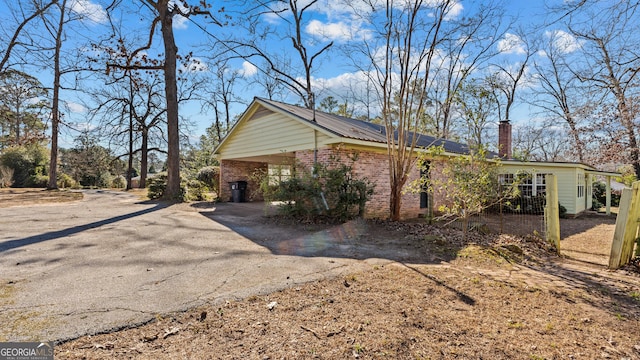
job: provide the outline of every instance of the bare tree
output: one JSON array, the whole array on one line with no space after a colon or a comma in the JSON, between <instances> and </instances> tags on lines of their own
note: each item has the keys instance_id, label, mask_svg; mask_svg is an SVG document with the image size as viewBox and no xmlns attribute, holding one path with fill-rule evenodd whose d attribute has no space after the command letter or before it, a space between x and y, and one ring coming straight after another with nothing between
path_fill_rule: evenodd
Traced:
<instances>
[{"instance_id":1,"label":"bare tree","mask_svg":"<svg viewBox=\"0 0 640 360\"><path fill-rule=\"evenodd\" d=\"M573 150L579 162L584 162L585 158L584 154L585 146L581 136L583 131L579 125L580 118L579 113L581 106L578 99L585 99L585 94L579 92L580 90L577 77L571 72L564 56L573 51L562 37L569 35L562 32L549 33L548 42L544 48L544 57L534 63L541 89L538 93L534 105L543 109L547 115L563 120L569 127L569 133L573 141Z\"/></svg>"},{"instance_id":2,"label":"bare tree","mask_svg":"<svg viewBox=\"0 0 640 360\"><path fill-rule=\"evenodd\" d=\"M502 7L499 3L491 2L482 2L467 16L447 20L448 26L447 34L443 36L438 48L442 55L430 76L429 92L430 108L429 124L425 131L437 137L447 139L451 138L457 116L455 109L456 97L462 86L466 81L485 66L487 62L497 55L496 44L502 38L510 24L503 24L506 18Z\"/></svg>"},{"instance_id":3,"label":"bare tree","mask_svg":"<svg viewBox=\"0 0 640 360\"><path fill-rule=\"evenodd\" d=\"M491 65L497 69L488 80L493 87L494 91L494 95L499 105L498 112L500 121L511 121L511 109L515 102L517 90L522 87L527 79L525 79L530 60L537 51L535 45L523 34L527 33L521 29L518 34L511 34L517 39L510 45L518 48L517 52L521 52L522 58L520 62L514 63L510 62L506 63L496 63Z\"/></svg>"},{"instance_id":4,"label":"bare tree","mask_svg":"<svg viewBox=\"0 0 640 360\"><path fill-rule=\"evenodd\" d=\"M263 71L259 71L255 76L254 82L263 88L267 98L270 100L281 100L284 96L287 91L282 82L278 80L277 76L271 67L265 62L265 66L258 66L259 69L264 69Z\"/></svg>"},{"instance_id":5,"label":"bare tree","mask_svg":"<svg viewBox=\"0 0 640 360\"><path fill-rule=\"evenodd\" d=\"M456 97L455 101L457 105L466 130L462 136L472 148L479 148L484 146L484 137L487 129L492 122L492 118L496 112L497 108L497 103L491 91L490 85L476 80L477 81L469 81L465 84L463 84Z\"/></svg>"},{"instance_id":6,"label":"bare tree","mask_svg":"<svg viewBox=\"0 0 640 360\"><path fill-rule=\"evenodd\" d=\"M60 95L62 71L61 70L61 57L64 32L64 27L68 20L66 17L67 12L67 0L63 0L59 5L59 17L57 23L53 22L47 27L52 35L54 40L53 59L53 73L54 71L51 125L51 152L49 168L49 179L47 189L57 189L58 149L58 141L60 118Z\"/></svg>"},{"instance_id":7,"label":"bare tree","mask_svg":"<svg viewBox=\"0 0 640 360\"><path fill-rule=\"evenodd\" d=\"M57 189L58 151L58 140L62 118L61 107L64 107L62 90L77 90L82 78L81 74L88 68L82 64L85 47L77 44L81 41L87 41L87 31L82 31L83 25L96 23L90 16L96 15L80 11L71 5L71 1L65 0L58 0L45 12L40 13L41 27L37 29L38 42L30 44L31 50L27 53L33 57L30 61L31 65L39 62L46 65L51 71L53 78L51 108L51 140L48 189ZM69 36L73 36L76 42L74 47L63 47ZM74 74L76 76L71 79L70 74ZM32 37L37 35L31 34Z\"/></svg>"},{"instance_id":8,"label":"bare tree","mask_svg":"<svg viewBox=\"0 0 640 360\"><path fill-rule=\"evenodd\" d=\"M14 21L0 21L0 28L2 31L3 39L8 39L3 47L6 46L0 53L2 56L0 60L0 73L6 70L9 65L13 50L17 47L27 48L32 46L40 47L27 32L28 25L36 21L49 10L49 8L58 2L58 0L45 1L31 0L25 1L11 2L11 5L5 1L6 8L9 9L8 14L12 15ZM17 5L17 8L12 7Z\"/></svg>"},{"instance_id":9,"label":"bare tree","mask_svg":"<svg viewBox=\"0 0 640 360\"><path fill-rule=\"evenodd\" d=\"M325 53L333 46L333 42L314 47L303 36L305 21L305 12L310 10L319 0L314 0L307 2L296 0L280 0L260 4L264 6L256 7L247 22L252 38L248 39L227 39L223 41L227 50L223 55L230 57L240 57L256 65L256 58L267 64L268 71L274 75L276 80L301 98L305 106L310 109L315 107L314 92L312 78L313 69L319 56ZM283 51L273 47L273 41L282 37L271 26L260 27L256 20L266 12L279 17L286 22L292 23L290 32L285 35L291 42L297 56L295 60L288 55L288 51Z\"/></svg>"},{"instance_id":10,"label":"bare tree","mask_svg":"<svg viewBox=\"0 0 640 360\"><path fill-rule=\"evenodd\" d=\"M378 92L381 103L381 116L386 129L390 192L390 219L400 220L402 191L416 160L415 153L418 136L422 116L426 111L431 73L438 50L438 45L442 44L447 17L451 15L456 2L448 0L435 2L418 0L395 3L389 0L379 6L369 1L371 12L366 15L366 20L374 29L376 36L361 44L359 49L368 59L373 70L370 74Z\"/></svg>"},{"instance_id":11,"label":"bare tree","mask_svg":"<svg viewBox=\"0 0 640 360\"><path fill-rule=\"evenodd\" d=\"M514 128L515 132L513 139L513 158L523 161L545 161L549 162L556 161L567 161L566 155L570 150L569 145L566 140L565 134L566 132L565 128L556 126L547 122L537 126L533 124L518 125Z\"/></svg>"},{"instance_id":12,"label":"bare tree","mask_svg":"<svg viewBox=\"0 0 640 360\"><path fill-rule=\"evenodd\" d=\"M177 61L179 57L173 29L173 21L175 16L190 17L200 15L204 16L218 26L223 26L212 15L209 9L210 5L205 1L200 1L199 5L191 5L185 0L177 2L172 0L139 0L141 4L151 12L152 16L146 43L135 50L130 52L124 64L112 62L107 64L108 69L135 70L163 70L164 80L167 126L167 182L166 189L162 196L166 199L177 199L180 195L180 141L178 101ZM154 65L141 64L138 60L138 56L151 48L157 26L159 26L163 45L164 55L161 63Z\"/></svg>"},{"instance_id":13,"label":"bare tree","mask_svg":"<svg viewBox=\"0 0 640 360\"><path fill-rule=\"evenodd\" d=\"M209 81L209 86L205 93L205 98L201 98L205 108L209 108L213 110L214 118L214 125L217 141L220 141L231 127L231 107L233 103L239 102L234 92L234 87L240 78L240 74L237 70L233 70L229 65L227 60L221 60L215 63L215 77Z\"/></svg>"},{"instance_id":14,"label":"bare tree","mask_svg":"<svg viewBox=\"0 0 640 360\"><path fill-rule=\"evenodd\" d=\"M635 170L636 176L640 177L640 153L635 120L638 109L635 101L640 94L638 76L640 69L640 54L635 49L640 48L640 39L637 35L640 30L640 4L636 2L618 1L604 5L598 2L585 1L586 5L580 7L566 19L570 32L581 41L581 57L572 62L573 72L590 90L604 106L611 105L609 109L614 111L611 117L615 122L612 129L618 129L610 136L601 140L606 147L610 147L612 141L622 146L623 150L615 156L605 160L621 160L631 164Z\"/></svg>"}]
</instances>

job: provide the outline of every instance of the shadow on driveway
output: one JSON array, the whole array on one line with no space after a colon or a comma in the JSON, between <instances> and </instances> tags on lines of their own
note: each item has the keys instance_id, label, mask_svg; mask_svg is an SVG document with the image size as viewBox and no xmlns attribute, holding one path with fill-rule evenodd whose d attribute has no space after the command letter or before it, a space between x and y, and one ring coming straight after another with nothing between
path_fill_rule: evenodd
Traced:
<instances>
[{"instance_id":1,"label":"shadow on driveway","mask_svg":"<svg viewBox=\"0 0 640 360\"><path fill-rule=\"evenodd\" d=\"M266 205L262 202L252 202L248 203L217 203L211 211L199 211L202 215L227 227L250 240L269 249L272 254L309 257L321 257L344 258L360 260L376 258L404 263L425 264L436 264L454 259L459 249L453 244L440 244L435 246L427 240L415 239L406 239L403 234L377 225L373 222L361 219L353 220L339 225L290 223L272 216L276 211L275 207Z\"/></svg>"},{"instance_id":2,"label":"shadow on driveway","mask_svg":"<svg viewBox=\"0 0 640 360\"><path fill-rule=\"evenodd\" d=\"M70 236L85 231L121 221L146 214L165 208L171 204L166 203L156 203L155 207L121 215L106 219L61 230L49 232L28 237L6 241L0 243L0 252L4 252L13 249L29 245L65 237Z\"/></svg>"}]
</instances>

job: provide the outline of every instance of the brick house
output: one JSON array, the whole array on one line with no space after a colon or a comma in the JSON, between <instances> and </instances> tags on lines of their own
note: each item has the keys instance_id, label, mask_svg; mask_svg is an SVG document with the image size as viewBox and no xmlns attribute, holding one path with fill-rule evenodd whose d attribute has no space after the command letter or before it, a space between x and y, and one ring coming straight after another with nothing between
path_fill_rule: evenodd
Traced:
<instances>
[{"instance_id":1,"label":"brick house","mask_svg":"<svg viewBox=\"0 0 640 360\"><path fill-rule=\"evenodd\" d=\"M250 201L259 201L263 200L257 191L258 185L250 177L256 170L269 171L277 168L279 174L292 172L293 164L302 164L311 167L315 161L327 164L333 161L344 161L354 154L358 155L353 167L356 176L367 178L376 185L374 194L365 207L365 217L388 218L390 194L385 126L321 112L270 100L255 98L254 100L215 151L220 163L220 198L229 201L232 197L229 182L247 181L246 198ZM402 218L411 218L430 213L434 202L438 203L437 194L435 199L425 192L404 194L402 200ZM418 139L418 147L444 146L445 155L468 154L467 145L422 135ZM421 171L415 166L409 176L408 183L420 177ZM434 160L430 167L430 174L437 174L438 161Z\"/></svg>"},{"instance_id":2,"label":"brick house","mask_svg":"<svg viewBox=\"0 0 640 360\"><path fill-rule=\"evenodd\" d=\"M220 196L223 201L233 198L229 182L247 181L246 198L250 201L262 201L257 185L250 176L257 170L281 174L293 174L294 163L311 167L315 161L327 164L333 161L347 161L354 153L359 154L352 166L357 177L366 177L376 185L375 193L365 206L365 217L385 218L389 216L389 205L390 191L385 126L312 110L297 106L256 97L215 151L220 163ZM496 158L500 157L505 178L525 172L531 179L521 186L526 196L540 194L545 190L545 174L557 175L560 203L566 207L568 215L576 215L591 207L592 181L597 177L605 177L607 182L607 194L610 199L610 178L620 174L599 171L589 165L577 163L543 162L524 162L511 159L511 126L509 121L502 121L499 126L499 154L489 154ZM417 140L418 151L434 146L443 146L445 153L437 159L431 159L428 170L415 167L411 170L407 184L421 176L427 175L433 178L439 176L443 163L448 157L469 154L469 149L466 145L421 134ZM405 193L402 198L401 217L406 219L431 214L443 200L439 194L431 194L424 191L419 193ZM608 200L607 211L610 205Z\"/></svg>"}]
</instances>

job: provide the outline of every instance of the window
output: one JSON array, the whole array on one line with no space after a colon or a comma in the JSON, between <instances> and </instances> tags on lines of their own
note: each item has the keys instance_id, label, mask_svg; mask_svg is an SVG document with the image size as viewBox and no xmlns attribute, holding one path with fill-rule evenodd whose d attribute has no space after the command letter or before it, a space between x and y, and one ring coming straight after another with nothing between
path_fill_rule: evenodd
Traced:
<instances>
[{"instance_id":1,"label":"window","mask_svg":"<svg viewBox=\"0 0 640 360\"><path fill-rule=\"evenodd\" d=\"M546 194L546 178L547 174L536 174L536 196L542 195Z\"/></svg>"},{"instance_id":2,"label":"window","mask_svg":"<svg viewBox=\"0 0 640 360\"><path fill-rule=\"evenodd\" d=\"M578 175L577 178L577 197L579 198L583 198L585 195L585 181L584 176Z\"/></svg>"},{"instance_id":3,"label":"window","mask_svg":"<svg viewBox=\"0 0 640 360\"><path fill-rule=\"evenodd\" d=\"M505 185L509 185L514 183L514 174L500 174L499 177L499 183L504 186Z\"/></svg>"},{"instance_id":4,"label":"window","mask_svg":"<svg viewBox=\"0 0 640 360\"><path fill-rule=\"evenodd\" d=\"M268 167L269 185L277 185L282 182L291 179L292 169L291 165L277 165L269 164Z\"/></svg>"},{"instance_id":5,"label":"window","mask_svg":"<svg viewBox=\"0 0 640 360\"><path fill-rule=\"evenodd\" d=\"M525 172L521 172L517 174L499 174L499 183L504 187L517 183L520 194L520 196L529 197L543 195L546 193L546 174L536 174L533 176Z\"/></svg>"}]
</instances>

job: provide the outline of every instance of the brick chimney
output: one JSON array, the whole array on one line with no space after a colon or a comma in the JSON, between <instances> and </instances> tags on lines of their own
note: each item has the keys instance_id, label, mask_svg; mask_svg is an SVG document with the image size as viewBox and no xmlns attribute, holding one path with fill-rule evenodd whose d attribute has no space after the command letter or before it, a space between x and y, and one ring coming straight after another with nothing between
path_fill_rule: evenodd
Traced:
<instances>
[{"instance_id":1,"label":"brick chimney","mask_svg":"<svg viewBox=\"0 0 640 360\"><path fill-rule=\"evenodd\" d=\"M498 152L500 157L504 159L512 159L512 126L509 120L503 120L499 122L499 127Z\"/></svg>"}]
</instances>

